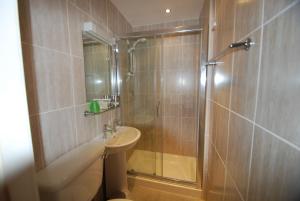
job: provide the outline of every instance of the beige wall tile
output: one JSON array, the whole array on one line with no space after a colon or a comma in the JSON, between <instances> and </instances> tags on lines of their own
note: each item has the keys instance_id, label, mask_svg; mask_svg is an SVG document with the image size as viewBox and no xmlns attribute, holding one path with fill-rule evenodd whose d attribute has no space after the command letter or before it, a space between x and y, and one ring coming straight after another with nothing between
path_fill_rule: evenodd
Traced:
<instances>
[{"instance_id":1,"label":"beige wall tile","mask_svg":"<svg viewBox=\"0 0 300 201\"><path fill-rule=\"evenodd\" d=\"M146 71L139 71L141 72L136 72L134 77L132 78L133 80L134 89L134 93L139 94L147 94L148 88L148 84L147 80L148 81L147 77L148 72Z\"/></svg>"},{"instance_id":2,"label":"beige wall tile","mask_svg":"<svg viewBox=\"0 0 300 201\"><path fill-rule=\"evenodd\" d=\"M236 1L235 17L235 40L240 40L255 29L260 27L262 22L262 5L264 1L265 20L266 24L263 28L263 40L260 41L261 28L249 36L255 40L256 44L248 52L241 50L233 52L228 52L227 57L234 55L234 60L232 80L232 95L229 89L231 76L229 67L225 68L227 64L215 66L212 79L213 87L211 92L213 101L224 106L228 109L229 96L231 96L231 104L230 108L234 111L230 115L229 127L228 152L226 167L228 175L226 179L224 199L223 200L222 183L217 187L211 184L216 180L224 182L224 174L212 174L220 165L214 163L216 157L213 154L215 149L209 150L208 158L208 182L207 201L215 200L234 201L246 200L250 201L267 200L299 200L299 170L299 148L300 143L299 132L299 118L300 109L299 104L300 100L297 77L300 73L297 67L299 60L298 52L300 52L298 45L300 32L299 19L300 2L298 2L291 8L268 22L270 18L295 1L279 1L273 0L267 1L251 0L249 1ZM217 123L216 108L214 103L210 114L212 124L209 139L218 148L216 141L224 137L215 135L214 130L224 127L221 121ZM220 1L216 7L217 16L222 16L222 7ZM213 40L217 43L217 47L222 46L218 40L220 27L216 35L215 31ZM253 149L251 149L253 130L253 123L258 124L255 130ZM259 79L257 110L255 100L258 79ZM259 78L257 76L259 72L259 57L262 58ZM257 112L255 122L248 122L246 118L252 120ZM222 82L215 82L218 76ZM271 134L263 129L271 131L276 134ZM247 191L249 182L250 186L248 196ZM251 170L249 168L252 153ZM262 50L258 49L262 44ZM248 176L250 170L250 181ZM284 139L289 140L284 143Z\"/></svg>"},{"instance_id":3,"label":"beige wall tile","mask_svg":"<svg viewBox=\"0 0 300 201\"><path fill-rule=\"evenodd\" d=\"M189 33L191 34L188 34L184 35L186 34L181 35L182 44L185 45L197 45L195 46L200 47L201 39L201 35L196 33L192 34L194 33Z\"/></svg>"},{"instance_id":4,"label":"beige wall tile","mask_svg":"<svg viewBox=\"0 0 300 201\"><path fill-rule=\"evenodd\" d=\"M72 89L70 61L70 57L65 54L59 53L55 51L37 47L33 47L29 45L23 44L25 71L27 76L26 79L27 83L27 88L30 95L28 98L29 100L29 105L31 114L36 114L39 112L44 112L70 106L73 104Z\"/></svg>"},{"instance_id":5,"label":"beige wall tile","mask_svg":"<svg viewBox=\"0 0 300 201\"><path fill-rule=\"evenodd\" d=\"M295 144L299 146L300 144L300 135L298 134L300 130L299 122L300 114L300 109L299 78L300 70L299 66L300 58L298 53L300 52L300 46L296 45L300 43L299 34L300 36L300 11L299 13L300 3L298 4L273 21L265 27L263 41L263 48L261 74L258 99L257 122L261 125L277 134Z\"/></svg>"},{"instance_id":6,"label":"beige wall tile","mask_svg":"<svg viewBox=\"0 0 300 201\"><path fill-rule=\"evenodd\" d=\"M90 21L90 19L86 14L82 12L75 6L71 3L69 3L68 6L69 24L70 40L71 54L79 57L83 57L83 52L82 37L83 23L87 21Z\"/></svg>"},{"instance_id":7,"label":"beige wall tile","mask_svg":"<svg viewBox=\"0 0 300 201\"><path fill-rule=\"evenodd\" d=\"M164 68L172 69L176 68L180 68L182 65L182 46L173 46L163 45L163 50L162 48L163 53L162 53L163 55L162 60L163 58L163 62L162 64Z\"/></svg>"},{"instance_id":8,"label":"beige wall tile","mask_svg":"<svg viewBox=\"0 0 300 201\"><path fill-rule=\"evenodd\" d=\"M166 153L180 154L181 147L180 138L180 118L176 117L164 117L163 122L163 152Z\"/></svg>"},{"instance_id":9,"label":"beige wall tile","mask_svg":"<svg viewBox=\"0 0 300 201\"><path fill-rule=\"evenodd\" d=\"M118 24L117 24L119 16L118 17L119 13L117 13L117 8L110 2L112 1L107 1L107 5L108 11L107 9L108 21L108 28L113 32L117 34L118 34Z\"/></svg>"},{"instance_id":10,"label":"beige wall tile","mask_svg":"<svg viewBox=\"0 0 300 201\"><path fill-rule=\"evenodd\" d=\"M87 102L86 97L85 77L85 75L84 63L83 59L76 57L72 57L72 69L73 83L74 97L75 105L78 105L83 104Z\"/></svg>"},{"instance_id":11,"label":"beige wall tile","mask_svg":"<svg viewBox=\"0 0 300 201\"><path fill-rule=\"evenodd\" d=\"M283 9L290 5L292 3L297 1L295 0L266 0L264 3L264 21L266 21L273 17L275 15Z\"/></svg>"},{"instance_id":12,"label":"beige wall tile","mask_svg":"<svg viewBox=\"0 0 300 201\"><path fill-rule=\"evenodd\" d=\"M217 6L216 19L217 26L216 29L216 51L217 51L215 55L217 55L222 51L226 49L233 41L234 27L234 16L235 4L235 0L220 0L216 1Z\"/></svg>"},{"instance_id":13,"label":"beige wall tile","mask_svg":"<svg viewBox=\"0 0 300 201\"><path fill-rule=\"evenodd\" d=\"M255 42L255 46L251 47L250 51L238 51L234 53L233 76L232 82L231 103L231 109L248 118L253 120L254 116L254 110L256 98L257 85L259 64L260 42L260 31L256 31L256 32L249 36Z\"/></svg>"},{"instance_id":14,"label":"beige wall tile","mask_svg":"<svg viewBox=\"0 0 300 201\"><path fill-rule=\"evenodd\" d=\"M211 159L210 157L211 163L211 168L209 168L208 176L207 193L206 191L207 200L210 201L219 201L223 199L224 186L225 176L225 169L222 162L221 161L216 152L215 152L212 147L211 154Z\"/></svg>"},{"instance_id":15,"label":"beige wall tile","mask_svg":"<svg viewBox=\"0 0 300 201\"><path fill-rule=\"evenodd\" d=\"M163 101L164 106L164 110L163 115L166 116L173 116L178 117L182 114L180 112L181 100L181 96L176 94L172 94L165 96Z\"/></svg>"},{"instance_id":16,"label":"beige wall tile","mask_svg":"<svg viewBox=\"0 0 300 201\"><path fill-rule=\"evenodd\" d=\"M120 34L121 35L125 33L127 33L127 29L128 23L125 17L118 11L119 13L120 18L119 16L119 23L118 21Z\"/></svg>"},{"instance_id":17,"label":"beige wall tile","mask_svg":"<svg viewBox=\"0 0 300 201\"><path fill-rule=\"evenodd\" d=\"M78 106L75 108L76 122L76 144L79 145L87 142L93 139L97 136L97 126L96 117L94 116L85 117L84 115L84 111L86 111L88 107L88 105L81 105L83 106Z\"/></svg>"},{"instance_id":18,"label":"beige wall tile","mask_svg":"<svg viewBox=\"0 0 300 201\"><path fill-rule=\"evenodd\" d=\"M97 31L101 25L107 30L107 11L106 0L97 1L87 0L72 0L68 1L64 0L19 0L19 8L23 46L24 68L25 74L29 108L31 116L31 125L37 171L80 143L90 140L96 134L102 134L103 124L112 122L112 118L117 118L117 114L105 113L97 118L93 123L82 117L84 108L81 104L86 102L82 44L82 28L85 21L93 21L97 26ZM111 18L115 19L114 24L115 28L122 24L121 31L131 31L131 27L124 17L119 17L120 13L115 8L111 14ZM80 133L76 136L75 127L77 126ZM74 112L77 112L77 119Z\"/></svg>"},{"instance_id":19,"label":"beige wall tile","mask_svg":"<svg viewBox=\"0 0 300 201\"><path fill-rule=\"evenodd\" d=\"M41 134L43 143L45 158L46 165L48 165L57 158L67 152L74 148L76 143L75 134L75 123L74 112L73 108L69 108L71 109L66 109L58 111L46 113L39 116L40 120Z\"/></svg>"},{"instance_id":20,"label":"beige wall tile","mask_svg":"<svg viewBox=\"0 0 300 201\"><path fill-rule=\"evenodd\" d=\"M190 97L197 94L198 78L199 77L197 69L188 69L190 68L185 69L185 66L182 66L180 73L179 77L180 76L179 80L177 80L177 84L179 85L180 89L179 93L185 95L187 96L185 97Z\"/></svg>"},{"instance_id":21,"label":"beige wall tile","mask_svg":"<svg viewBox=\"0 0 300 201\"><path fill-rule=\"evenodd\" d=\"M231 56L230 54L220 58L220 62L224 62L223 64L219 64L214 67L213 70L212 87L211 91L212 99L216 102L222 105L227 107L229 106L230 90L232 79L232 55Z\"/></svg>"},{"instance_id":22,"label":"beige wall tile","mask_svg":"<svg viewBox=\"0 0 300 201\"><path fill-rule=\"evenodd\" d=\"M213 125L212 134L212 139L215 146L223 161L227 160L226 159L227 150L228 134L228 126L229 112L225 109L221 107L216 104L214 104L213 109L213 116L212 127Z\"/></svg>"},{"instance_id":23,"label":"beige wall tile","mask_svg":"<svg viewBox=\"0 0 300 201\"><path fill-rule=\"evenodd\" d=\"M163 37L162 41L163 45L163 47L174 46L181 45L182 43L182 36L178 36L174 35L176 36L167 36Z\"/></svg>"},{"instance_id":24,"label":"beige wall tile","mask_svg":"<svg viewBox=\"0 0 300 201\"><path fill-rule=\"evenodd\" d=\"M182 55L183 53L182 60L182 64L184 69L197 69L199 65L200 48L200 44L187 44L189 45L182 45ZM193 38L195 42L197 39L197 38ZM187 38L183 38L183 40L187 40ZM182 43L184 44L184 42Z\"/></svg>"},{"instance_id":25,"label":"beige wall tile","mask_svg":"<svg viewBox=\"0 0 300 201\"><path fill-rule=\"evenodd\" d=\"M243 201L243 199L241 198L239 193L235 185L233 180L232 179L228 174L228 173L227 171L226 177L225 190L224 197L224 201Z\"/></svg>"},{"instance_id":26,"label":"beige wall tile","mask_svg":"<svg viewBox=\"0 0 300 201\"><path fill-rule=\"evenodd\" d=\"M179 155L184 156L198 157L197 156L197 146L196 142L182 141L181 143L182 147L181 145L181 150ZM193 173L191 169L192 174Z\"/></svg>"},{"instance_id":27,"label":"beige wall tile","mask_svg":"<svg viewBox=\"0 0 300 201\"><path fill-rule=\"evenodd\" d=\"M107 26L108 13L107 12L107 0L91 0L91 13L92 17L96 19L98 23L103 24L101 25Z\"/></svg>"},{"instance_id":28,"label":"beige wall tile","mask_svg":"<svg viewBox=\"0 0 300 201\"><path fill-rule=\"evenodd\" d=\"M148 43L143 43L145 44L138 44L136 47L135 55L136 63L136 69L133 70L140 71L144 71L148 69L149 69L149 55L150 49L146 46L148 46Z\"/></svg>"},{"instance_id":29,"label":"beige wall tile","mask_svg":"<svg viewBox=\"0 0 300 201\"><path fill-rule=\"evenodd\" d=\"M19 0L20 6L20 19L21 27L22 41L25 42L65 52L69 51L68 33L67 18L67 9L65 0L23 0L25 1Z\"/></svg>"},{"instance_id":30,"label":"beige wall tile","mask_svg":"<svg viewBox=\"0 0 300 201\"><path fill-rule=\"evenodd\" d=\"M180 70L169 70L165 69L163 72L163 81L164 93L169 94L173 94L171 93L178 94L180 91Z\"/></svg>"},{"instance_id":31,"label":"beige wall tile","mask_svg":"<svg viewBox=\"0 0 300 201\"><path fill-rule=\"evenodd\" d=\"M237 0L236 2L235 31L235 41L241 40L246 35L261 25L262 13L262 7L263 1L259 0L239 1Z\"/></svg>"},{"instance_id":32,"label":"beige wall tile","mask_svg":"<svg viewBox=\"0 0 300 201\"><path fill-rule=\"evenodd\" d=\"M76 6L84 11L84 12L89 13L91 12L91 6L92 8L91 1L92 0L70 0L70 2L71 2Z\"/></svg>"},{"instance_id":33,"label":"beige wall tile","mask_svg":"<svg viewBox=\"0 0 300 201\"><path fill-rule=\"evenodd\" d=\"M180 108L181 116L184 117L195 117L197 114L197 105L196 100L197 102L197 97L194 95L181 95L181 110ZM196 86L195 87L196 89Z\"/></svg>"},{"instance_id":34,"label":"beige wall tile","mask_svg":"<svg viewBox=\"0 0 300 201\"><path fill-rule=\"evenodd\" d=\"M161 65L162 61L161 60L161 53L162 49L160 43L160 41L159 40L155 40L151 42L154 43L152 47L149 48L149 66L151 66L156 69L158 69Z\"/></svg>"},{"instance_id":35,"label":"beige wall tile","mask_svg":"<svg viewBox=\"0 0 300 201\"><path fill-rule=\"evenodd\" d=\"M241 193L244 200L246 199L248 181L249 169L251 150L251 146L253 131L253 124L247 121L232 113L230 117L229 131L228 146L228 150L227 165L229 173L232 177L236 183L237 187Z\"/></svg>"},{"instance_id":36,"label":"beige wall tile","mask_svg":"<svg viewBox=\"0 0 300 201\"><path fill-rule=\"evenodd\" d=\"M195 148L197 147L196 140L197 142L196 127L196 119L191 117L183 117L185 118L181 118L181 141L184 142L189 142L194 143L193 146L193 148Z\"/></svg>"},{"instance_id":37,"label":"beige wall tile","mask_svg":"<svg viewBox=\"0 0 300 201\"><path fill-rule=\"evenodd\" d=\"M249 193L249 201L263 200L268 201L295 200L299 200L300 184L300 174L299 170L300 164L300 152L292 147L259 128L255 127L255 132L252 163L250 184Z\"/></svg>"}]
</instances>

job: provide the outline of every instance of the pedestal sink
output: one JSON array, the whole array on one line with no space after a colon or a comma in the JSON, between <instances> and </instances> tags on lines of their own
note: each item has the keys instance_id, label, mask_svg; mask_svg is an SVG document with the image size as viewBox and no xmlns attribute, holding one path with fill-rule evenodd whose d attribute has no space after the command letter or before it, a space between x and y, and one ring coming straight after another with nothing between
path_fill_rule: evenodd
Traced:
<instances>
[{"instance_id":1,"label":"pedestal sink","mask_svg":"<svg viewBox=\"0 0 300 201\"><path fill-rule=\"evenodd\" d=\"M106 158L105 161L105 168L106 190L106 195L108 199L117 198L126 198L128 193L127 176L127 168L126 151L134 147L141 135L141 133L137 128L129 127L122 126L118 127L116 132L112 134L112 136L107 141L105 145Z\"/></svg>"},{"instance_id":2,"label":"pedestal sink","mask_svg":"<svg viewBox=\"0 0 300 201\"><path fill-rule=\"evenodd\" d=\"M123 126L117 128L117 132L113 133L113 135L107 142L105 146L107 155L108 154L112 154L117 153L124 152L131 148L136 144L139 139L141 135L141 133L138 129L131 127L127 127Z\"/></svg>"}]
</instances>

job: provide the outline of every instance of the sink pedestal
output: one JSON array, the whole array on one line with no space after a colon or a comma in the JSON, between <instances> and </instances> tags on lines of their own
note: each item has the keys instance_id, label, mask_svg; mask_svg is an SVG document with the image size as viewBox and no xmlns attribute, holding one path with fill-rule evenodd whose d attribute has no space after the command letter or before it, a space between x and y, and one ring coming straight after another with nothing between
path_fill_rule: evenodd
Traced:
<instances>
[{"instance_id":1,"label":"sink pedestal","mask_svg":"<svg viewBox=\"0 0 300 201\"><path fill-rule=\"evenodd\" d=\"M128 195L127 174L127 168L126 151L134 147L141 135L141 133L138 129L131 127L122 126L117 128L117 130L111 138L106 142L105 149L107 154L108 154L105 160L105 171L106 191L106 195L108 199L115 198L126 198L126 195Z\"/></svg>"},{"instance_id":2,"label":"sink pedestal","mask_svg":"<svg viewBox=\"0 0 300 201\"><path fill-rule=\"evenodd\" d=\"M105 170L106 188L106 192L107 196L109 199L116 198L125 198L128 192L127 175L127 166L126 153L127 152L124 151L120 152L108 155L106 159L105 160Z\"/></svg>"}]
</instances>

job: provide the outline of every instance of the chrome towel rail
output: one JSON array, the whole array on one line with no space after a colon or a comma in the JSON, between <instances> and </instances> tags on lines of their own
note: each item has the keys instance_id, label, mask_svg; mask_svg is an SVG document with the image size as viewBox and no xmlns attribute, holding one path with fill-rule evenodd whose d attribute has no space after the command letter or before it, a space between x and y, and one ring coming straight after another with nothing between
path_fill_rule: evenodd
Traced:
<instances>
[{"instance_id":1,"label":"chrome towel rail","mask_svg":"<svg viewBox=\"0 0 300 201\"><path fill-rule=\"evenodd\" d=\"M229 48L241 48L247 50L249 50L250 47L255 44L251 39L252 38L248 38L244 41L233 43L232 42L229 46Z\"/></svg>"},{"instance_id":2,"label":"chrome towel rail","mask_svg":"<svg viewBox=\"0 0 300 201\"><path fill-rule=\"evenodd\" d=\"M220 64L223 64L224 62L210 61L206 64L204 65L207 66L212 66Z\"/></svg>"},{"instance_id":3,"label":"chrome towel rail","mask_svg":"<svg viewBox=\"0 0 300 201\"><path fill-rule=\"evenodd\" d=\"M220 54L216 56L210 60L204 65L207 66L213 66L224 63L225 62L218 62L217 60L221 57L222 57L227 54L235 50L236 49L243 49L247 51L252 46L256 43L254 42L253 42L251 38L247 38L246 40L240 42L232 43L225 49L219 53Z\"/></svg>"}]
</instances>

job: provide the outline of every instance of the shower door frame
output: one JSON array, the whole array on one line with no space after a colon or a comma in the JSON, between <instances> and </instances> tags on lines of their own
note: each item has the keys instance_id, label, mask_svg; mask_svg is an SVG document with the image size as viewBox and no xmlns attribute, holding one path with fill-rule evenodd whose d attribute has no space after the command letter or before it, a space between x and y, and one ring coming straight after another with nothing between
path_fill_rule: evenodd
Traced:
<instances>
[{"instance_id":1,"label":"shower door frame","mask_svg":"<svg viewBox=\"0 0 300 201\"><path fill-rule=\"evenodd\" d=\"M180 34L189 34L198 33L200 36L200 40L199 44L200 48L200 52L198 66L198 70L199 68L198 74L201 74L201 68L200 64L201 58L202 34L203 29L202 29L197 26L179 26L172 29L166 29L150 31L132 32L122 36L117 39L117 44L119 40L124 40L138 38L143 38L143 37L147 38L151 37L154 38L160 36L160 37L173 35ZM199 165L198 161L197 161L196 166L196 181L194 182L178 179L161 176L160 175L144 173L135 171L127 171L128 174L136 176L142 176L147 177L153 179L158 179L162 181L173 182L178 184L179 183L185 185L197 187L202 187L203 183L203 167L199 170ZM202 160L202 166L203 166L203 156L200 156L199 151L200 140L199 139L201 134L200 131L200 109L199 105L200 95L199 91L201 83L200 82L201 75L199 75L199 79L197 81L197 89L196 110L197 116L196 120L197 124L196 129L197 138L196 136L197 145L196 150L197 154L196 155L196 159L199 160ZM204 142L200 145L204 146ZM161 157L163 157L163 153L162 151ZM120 66L117 67L120 69ZM162 161L163 164L163 158Z\"/></svg>"}]
</instances>

